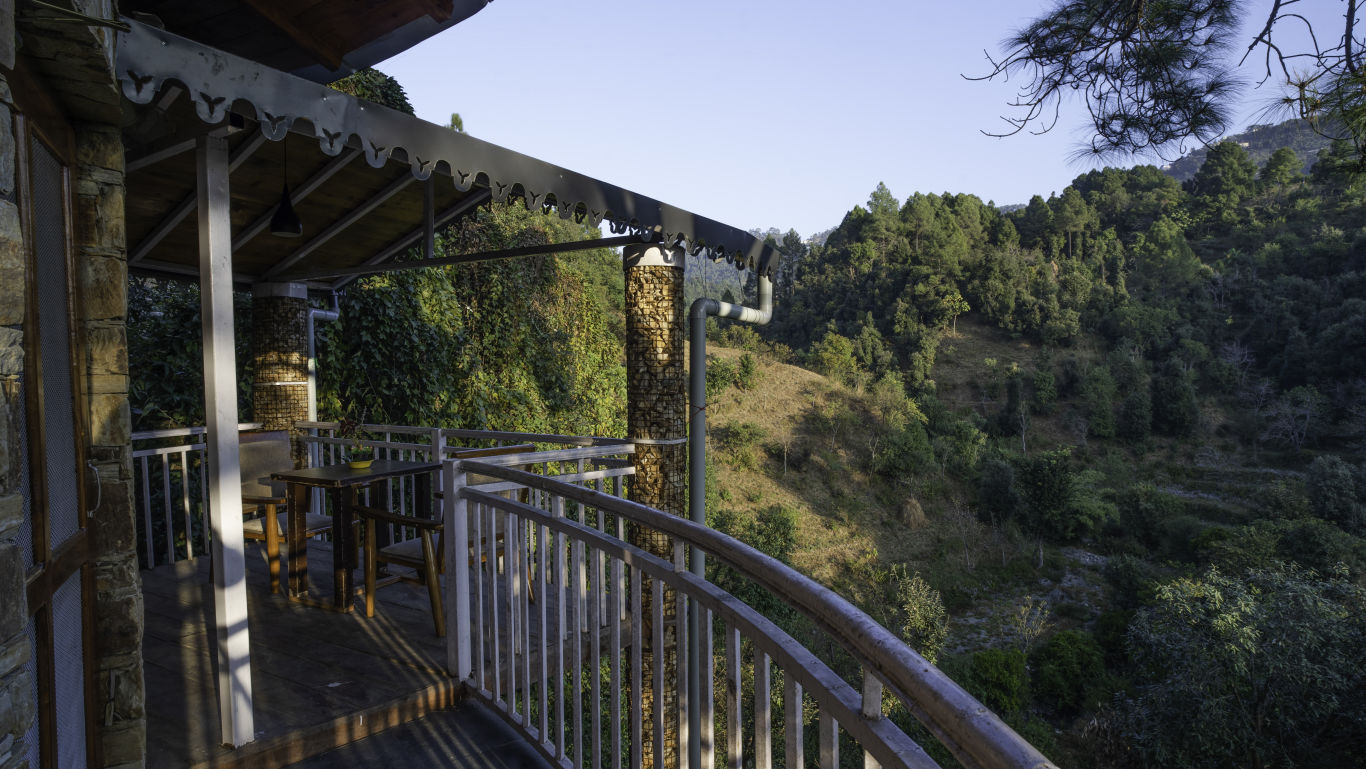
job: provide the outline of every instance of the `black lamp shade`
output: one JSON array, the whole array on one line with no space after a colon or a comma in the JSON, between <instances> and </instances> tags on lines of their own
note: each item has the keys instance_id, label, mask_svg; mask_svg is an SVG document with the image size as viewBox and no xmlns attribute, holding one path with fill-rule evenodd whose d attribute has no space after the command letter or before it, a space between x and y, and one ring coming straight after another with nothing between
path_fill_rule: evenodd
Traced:
<instances>
[{"instance_id":1,"label":"black lamp shade","mask_svg":"<svg viewBox=\"0 0 1366 769\"><path fill-rule=\"evenodd\" d=\"M270 231L274 236L293 238L302 235L302 222L293 208L288 187L286 183L282 188L281 197L270 223Z\"/></svg>"}]
</instances>

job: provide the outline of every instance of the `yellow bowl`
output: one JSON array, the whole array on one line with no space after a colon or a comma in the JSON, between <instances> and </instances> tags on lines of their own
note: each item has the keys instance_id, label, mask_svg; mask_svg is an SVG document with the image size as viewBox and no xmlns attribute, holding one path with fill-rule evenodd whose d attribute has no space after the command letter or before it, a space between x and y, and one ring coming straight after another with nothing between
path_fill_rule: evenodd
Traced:
<instances>
[{"instance_id":1,"label":"yellow bowl","mask_svg":"<svg viewBox=\"0 0 1366 769\"><path fill-rule=\"evenodd\" d=\"M366 459L364 460L356 460L348 461L348 466L352 469L365 469L370 467L374 459Z\"/></svg>"}]
</instances>

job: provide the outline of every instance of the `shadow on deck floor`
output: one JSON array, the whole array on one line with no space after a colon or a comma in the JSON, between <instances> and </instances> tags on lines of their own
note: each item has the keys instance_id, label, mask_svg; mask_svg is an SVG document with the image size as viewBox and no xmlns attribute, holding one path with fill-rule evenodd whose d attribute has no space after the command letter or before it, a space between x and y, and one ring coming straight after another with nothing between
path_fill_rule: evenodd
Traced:
<instances>
[{"instance_id":1,"label":"shadow on deck floor","mask_svg":"<svg viewBox=\"0 0 1366 769\"><path fill-rule=\"evenodd\" d=\"M458 688L444 672L445 642L435 635L424 588L404 583L378 591L380 605L374 618L366 618L360 604L350 615L307 606L270 593L264 561L258 549L248 547L248 601L256 741L235 751L219 745L212 588L207 557L142 572L145 609L144 664L147 695L147 767L281 767L319 756L299 766L543 766L530 748L477 703L457 703ZM309 541L310 577L315 593L331 589L331 549L327 544ZM317 754L348 744L346 756L331 760Z\"/></svg>"}]
</instances>

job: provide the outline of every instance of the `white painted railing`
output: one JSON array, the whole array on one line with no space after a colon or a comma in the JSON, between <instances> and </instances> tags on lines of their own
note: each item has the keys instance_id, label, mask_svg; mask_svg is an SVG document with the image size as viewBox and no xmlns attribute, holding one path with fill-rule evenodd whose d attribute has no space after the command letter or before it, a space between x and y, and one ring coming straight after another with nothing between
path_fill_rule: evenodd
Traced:
<instances>
[{"instance_id":1,"label":"white painted railing","mask_svg":"<svg viewBox=\"0 0 1366 769\"><path fill-rule=\"evenodd\" d=\"M140 563L143 568L197 557L209 551L209 527L205 525L207 478L204 472L204 426L136 432L132 434L134 474L134 508L137 514ZM548 447L620 445L626 441L611 438L371 424L362 424L357 428L364 437L361 444L383 459L431 460L433 446L440 446L444 454L470 446L487 447L528 443ZM339 422L298 422L295 426L303 431L310 467L341 463L354 440L337 437ZM414 501L411 479L401 478L390 484L386 509L406 513ZM327 514L324 495L314 492L313 512ZM414 533L391 530L389 535L399 540ZM261 423L242 423L238 430L260 429ZM540 466L536 472L557 473L559 468Z\"/></svg>"},{"instance_id":2,"label":"white painted railing","mask_svg":"<svg viewBox=\"0 0 1366 769\"><path fill-rule=\"evenodd\" d=\"M445 470L447 616L456 618L447 639L448 669L555 765L575 769L642 765L642 746L649 729L656 767L665 767L665 739L673 739L681 765L771 768L780 750L786 767L805 767L805 753L812 748L822 769L840 766L841 743L863 753L863 766L932 767L937 765L916 742L882 714L884 685L964 766L1042 769L1053 765L988 710L884 628L836 594L767 555L706 527L620 498L620 484L593 477L549 477L517 470L524 457L451 460ZM814 621L833 643L862 667L854 682L748 605L688 570L688 559L701 553L722 562ZM642 723L638 705L647 692L663 704L666 664L654 664L652 680L643 680L645 633L662 650L668 628L676 641L672 655L678 706L670 713L658 705L651 723ZM661 532L672 538L672 559L659 558L629 544L630 526ZM698 619L702 692L688 696L689 615ZM578 462L612 449L605 447L561 452ZM715 637L725 649L719 659L713 654ZM805 736L809 726L817 733L810 746Z\"/></svg>"},{"instance_id":3,"label":"white painted railing","mask_svg":"<svg viewBox=\"0 0 1366 769\"><path fill-rule=\"evenodd\" d=\"M143 568L195 557L208 551L208 527L203 526L207 483L204 459L204 426L134 432L132 436L134 476L134 505L139 532L140 562ZM238 429L247 430L260 428L260 423L242 423Z\"/></svg>"}]
</instances>

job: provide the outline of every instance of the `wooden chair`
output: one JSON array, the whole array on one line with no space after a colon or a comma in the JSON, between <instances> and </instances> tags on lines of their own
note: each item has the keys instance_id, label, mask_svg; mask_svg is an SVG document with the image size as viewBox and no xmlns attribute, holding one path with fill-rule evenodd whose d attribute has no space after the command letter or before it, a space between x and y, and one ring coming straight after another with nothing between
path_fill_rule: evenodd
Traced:
<instances>
[{"instance_id":1,"label":"wooden chair","mask_svg":"<svg viewBox=\"0 0 1366 769\"><path fill-rule=\"evenodd\" d=\"M367 617L374 617L375 592L379 588L401 580L426 584L437 636L444 637L445 632L444 612L440 594L439 575L444 574L444 521L437 519L428 520L367 506L353 507L357 520L365 522L365 605ZM448 458L472 458L530 452L535 450L534 444L519 444L486 449L464 449L448 452ZM399 527L412 527L418 531L418 537L381 547L377 544L377 527L384 522ZM393 575L380 579L378 574L380 564L396 565L414 569L415 577ZM527 564L528 590L531 590L531 567ZM534 592L529 592L529 599L535 600ZM435 497L439 499L443 496L436 492ZM496 540L504 540L501 533Z\"/></svg>"},{"instance_id":2,"label":"wooden chair","mask_svg":"<svg viewBox=\"0 0 1366 769\"><path fill-rule=\"evenodd\" d=\"M239 454L244 512L261 513L243 522L243 538L265 542L272 594L280 592L281 563L280 544L287 526L287 513L283 509L287 501L283 483L271 481L269 474L294 467L288 430L239 432ZM309 537L332 529L332 519L328 516L307 513L306 527Z\"/></svg>"}]
</instances>

